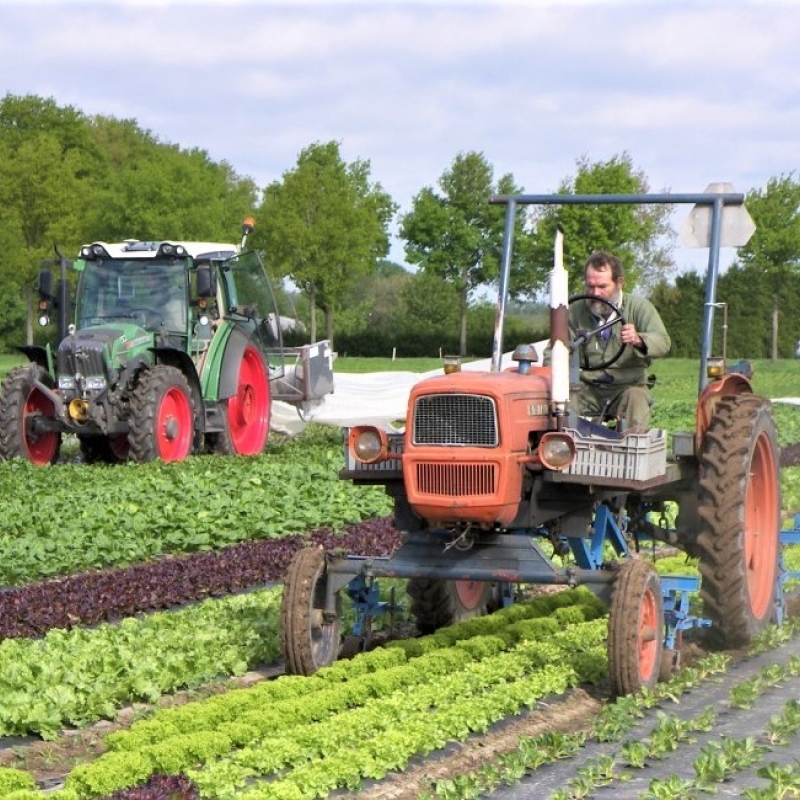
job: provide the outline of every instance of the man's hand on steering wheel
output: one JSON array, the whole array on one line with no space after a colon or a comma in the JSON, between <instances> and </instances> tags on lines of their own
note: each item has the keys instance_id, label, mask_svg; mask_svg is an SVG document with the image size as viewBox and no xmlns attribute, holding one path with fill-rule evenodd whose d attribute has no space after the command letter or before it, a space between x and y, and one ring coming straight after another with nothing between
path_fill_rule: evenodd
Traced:
<instances>
[{"instance_id":1,"label":"man's hand on steering wheel","mask_svg":"<svg viewBox=\"0 0 800 800\"><path fill-rule=\"evenodd\" d=\"M641 345L641 338L632 324L627 323L617 306L607 299L592 294L582 294L569 297L569 304L588 301L600 303L608 307L611 313L594 328L587 330L576 329L570 322L570 327L573 337L571 345L572 349L576 347L581 348L581 368L588 370L602 370L608 368L620 358L625 348L629 344L635 346L634 340ZM584 345L604 331L616 325L621 325L620 334L620 346L611 356L602 361L590 365Z\"/></svg>"}]
</instances>

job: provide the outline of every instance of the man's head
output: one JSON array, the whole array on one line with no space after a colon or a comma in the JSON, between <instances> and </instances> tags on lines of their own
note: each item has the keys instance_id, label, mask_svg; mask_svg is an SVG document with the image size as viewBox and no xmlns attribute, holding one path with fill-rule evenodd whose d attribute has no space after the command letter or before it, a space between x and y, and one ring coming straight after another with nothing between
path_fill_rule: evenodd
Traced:
<instances>
[{"instance_id":1,"label":"man's head","mask_svg":"<svg viewBox=\"0 0 800 800\"><path fill-rule=\"evenodd\" d=\"M618 258L604 251L594 251L585 262L584 276L585 292L605 299L617 306L621 302L624 279L622 263ZM609 306L596 301L587 301L592 312L599 316L608 316L611 312Z\"/></svg>"}]
</instances>

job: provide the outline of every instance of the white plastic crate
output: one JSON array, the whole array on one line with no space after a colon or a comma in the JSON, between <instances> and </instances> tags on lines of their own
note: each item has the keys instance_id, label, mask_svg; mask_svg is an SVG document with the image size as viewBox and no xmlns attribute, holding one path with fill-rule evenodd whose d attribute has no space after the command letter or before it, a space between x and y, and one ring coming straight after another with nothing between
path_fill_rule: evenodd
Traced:
<instances>
[{"instance_id":1,"label":"white plastic crate","mask_svg":"<svg viewBox=\"0 0 800 800\"><path fill-rule=\"evenodd\" d=\"M615 439L597 435L583 435L574 429L565 429L573 436L576 446L576 457L572 464L565 470L566 474L590 477L600 480L605 479L632 481L644 481L666 474L666 432L662 429L653 429L644 433L630 434L621 439Z\"/></svg>"}]
</instances>

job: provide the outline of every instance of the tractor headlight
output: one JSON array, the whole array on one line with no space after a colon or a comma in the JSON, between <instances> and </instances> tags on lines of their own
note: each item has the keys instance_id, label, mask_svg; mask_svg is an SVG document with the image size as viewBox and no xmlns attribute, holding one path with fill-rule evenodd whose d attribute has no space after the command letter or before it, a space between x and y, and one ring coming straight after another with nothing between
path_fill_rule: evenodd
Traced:
<instances>
[{"instance_id":1,"label":"tractor headlight","mask_svg":"<svg viewBox=\"0 0 800 800\"><path fill-rule=\"evenodd\" d=\"M105 377L101 376L90 376L85 378L84 383L85 390L94 391L99 391L106 388L107 384Z\"/></svg>"},{"instance_id":2,"label":"tractor headlight","mask_svg":"<svg viewBox=\"0 0 800 800\"><path fill-rule=\"evenodd\" d=\"M384 431L371 426L355 427L350 431L349 440L349 446L350 450L358 461L369 464L384 460L388 452L388 439Z\"/></svg>"},{"instance_id":3,"label":"tractor headlight","mask_svg":"<svg viewBox=\"0 0 800 800\"><path fill-rule=\"evenodd\" d=\"M80 254L83 259L91 260L98 259L104 259L109 257L108 253L102 244L94 243L90 245L86 245L81 248Z\"/></svg>"},{"instance_id":4,"label":"tractor headlight","mask_svg":"<svg viewBox=\"0 0 800 800\"><path fill-rule=\"evenodd\" d=\"M184 246L167 242L160 244L157 255L160 257L178 257L182 258L187 256L187 252Z\"/></svg>"},{"instance_id":5,"label":"tractor headlight","mask_svg":"<svg viewBox=\"0 0 800 800\"><path fill-rule=\"evenodd\" d=\"M569 466L575 458L576 448L573 438L566 433L546 433L542 438L538 446L537 451L540 461L545 468L555 470L561 470Z\"/></svg>"},{"instance_id":6,"label":"tractor headlight","mask_svg":"<svg viewBox=\"0 0 800 800\"><path fill-rule=\"evenodd\" d=\"M58 381L58 387L59 391L70 391L75 390L76 386L76 381L74 377L70 376L59 376Z\"/></svg>"}]
</instances>

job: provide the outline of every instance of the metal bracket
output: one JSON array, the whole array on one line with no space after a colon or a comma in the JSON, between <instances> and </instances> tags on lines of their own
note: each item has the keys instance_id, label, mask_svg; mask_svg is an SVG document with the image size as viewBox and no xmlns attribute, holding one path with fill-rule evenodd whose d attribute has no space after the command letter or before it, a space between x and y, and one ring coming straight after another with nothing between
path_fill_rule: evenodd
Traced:
<instances>
[{"instance_id":1,"label":"metal bracket","mask_svg":"<svg viewBox=\"0 0 800 800\"><path fill-rule=\"evenodd\" d=\"M700 578L689 576L660 576L660 580L663 599L665 634L664 646L668 649L675 649L679 632L695 627L711 627L711 620L689 615L690 593L699 591Z\"/></svg>"},{"instance_id":2,"label":"metal bracket","mask_svg":"<svg viewBox=\"0 0 800 800\"><path fill-rule=\"evenodd\" d=\"M800 514L794 516L794 528L781 530L779 536L779 573L776 591L775 604L775 616L777 624L783 624L786 611L785 584L788 580L800 580L800 572L786 569L783 549L784 545L800 544Z\"/></svg>"}]
</instances>

